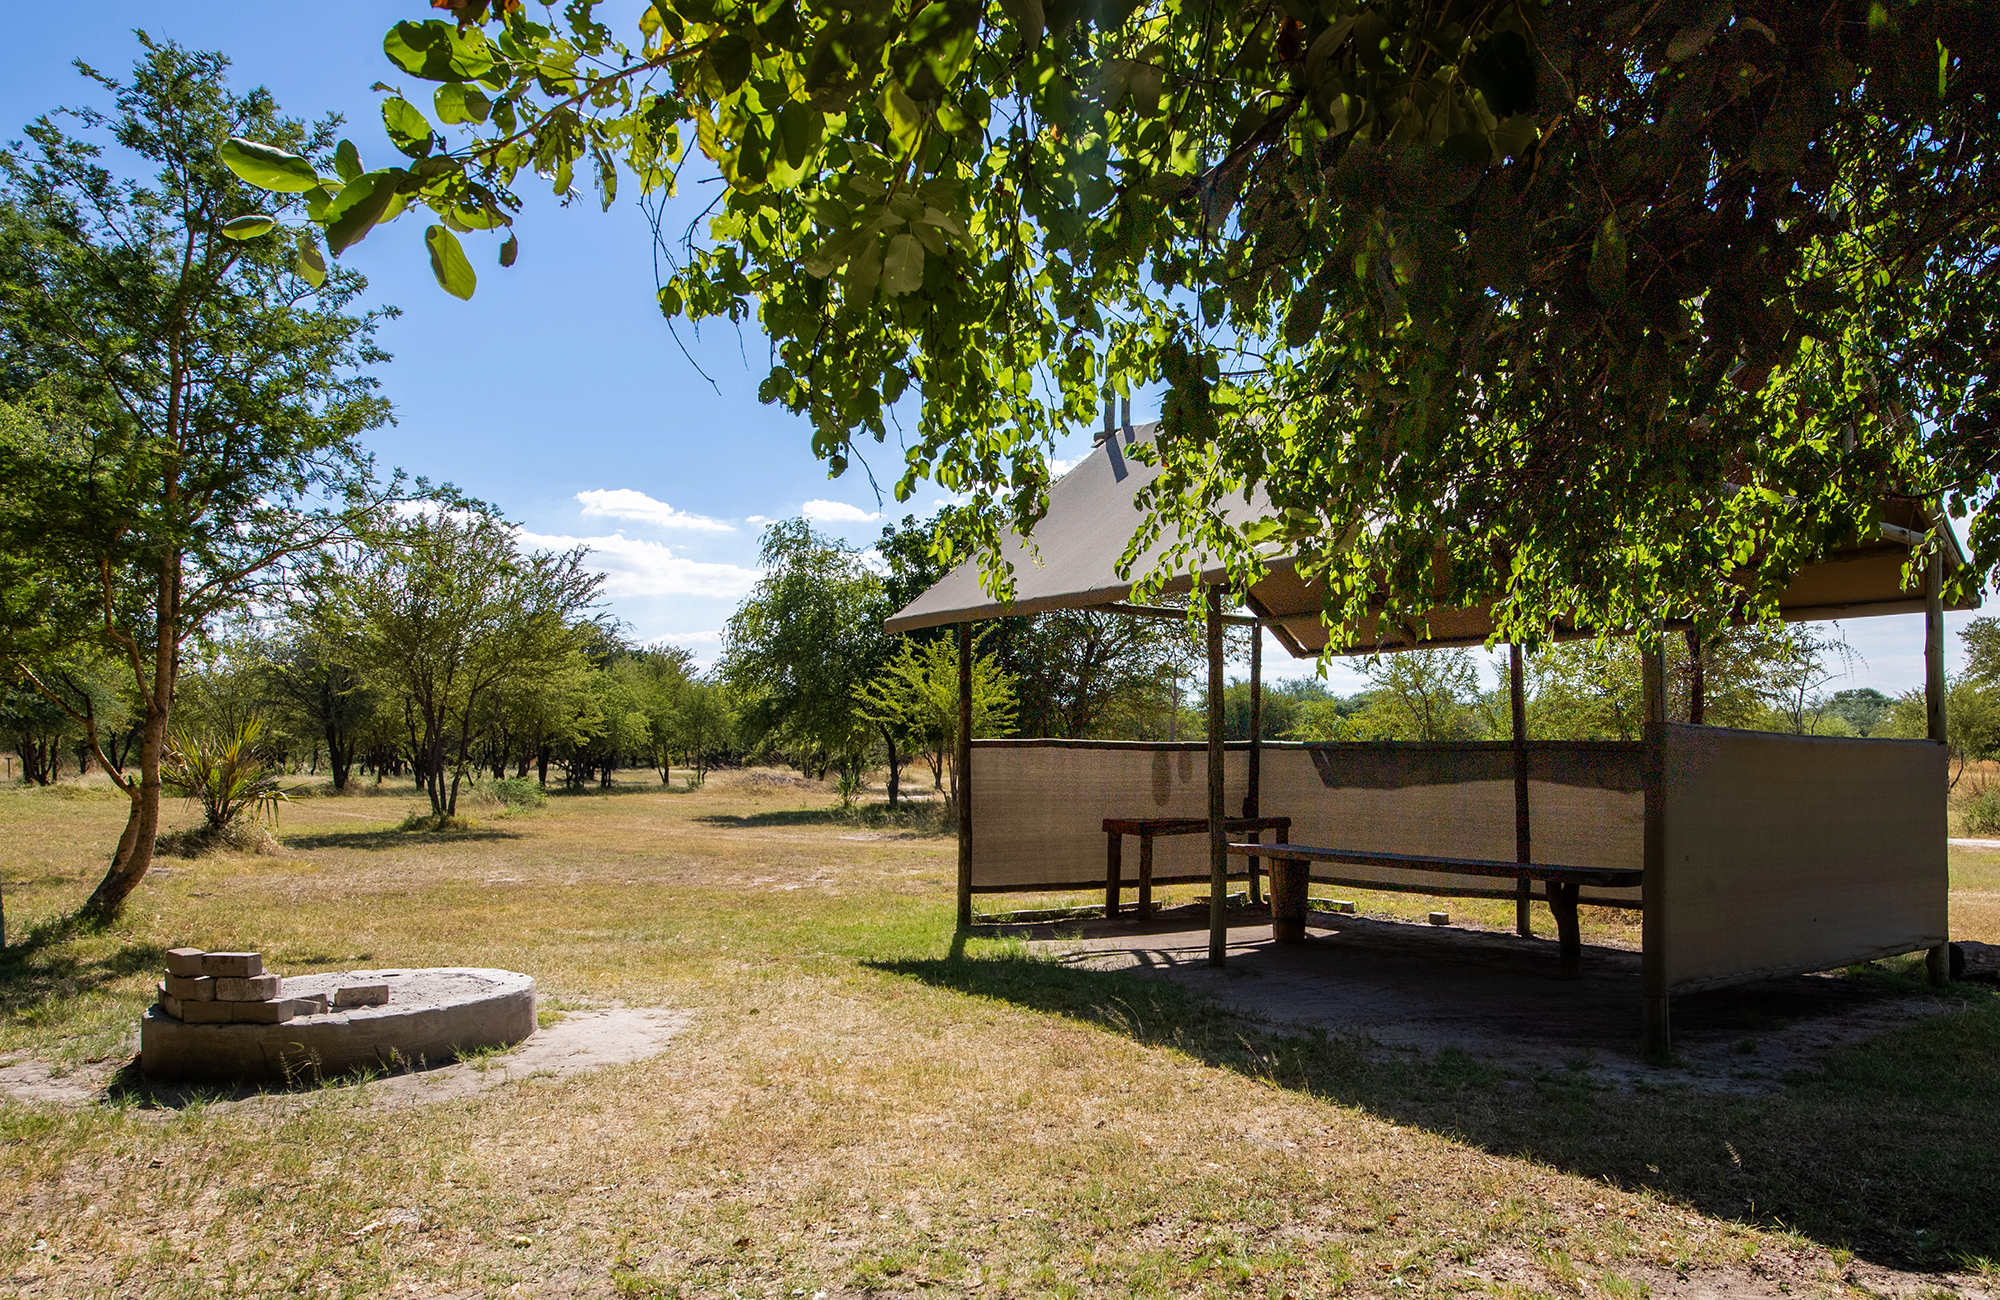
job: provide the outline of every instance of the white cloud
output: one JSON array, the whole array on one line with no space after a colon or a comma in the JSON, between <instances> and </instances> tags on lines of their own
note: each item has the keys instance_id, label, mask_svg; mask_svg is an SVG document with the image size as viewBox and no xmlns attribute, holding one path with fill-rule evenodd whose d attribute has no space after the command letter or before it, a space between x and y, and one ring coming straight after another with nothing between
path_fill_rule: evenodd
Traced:
<instances>
[{"instance_id":1,"label":"white cloud","mask_svg":"<svg viewBox=\"0 0 2000 1300\"><path fill-rule=\"evenodd\" d=\"M523 547L540 550L567 550L580 545L589 547L591 552L585 563L608 576L603 593L612 598L691 596L736 599L746 594L762 576L761 571L729 564L693 561L673 554L671 548L664 544L617 534L601 537L576 537L522 532L518 535Z\"/></svg>"},{"instance_id":2,"label":"white cloud","mask_svg":"<svg viewBox=\"0 0 2000 1300\"><path fill-rule=\"evenodd\" d=\"M745 518L746 522L754 526L761 526L770 522L770 518L762 515L752 515Z\"/></svg>"},{"instance_id":3,"label":"white cloud","mask_svg":"<svg viewBox=\"0 0 2000 1300\"><path fill-rule=\"evenodd\" d=\"M1060 479L1082 461L1082 456L1066 458L1051 458L1047 463L1051 481Z\"/></svg>"},{"instance_id":4,"label":"white cloud","mask_svg":"<svg viewBox=\"0 0 2000 1300\"><path fill-rule=\"evenodd\" d=\"M654 644L668 643L686 645L719 645L724 635L723 631L719 630L667 633L655 638Z\"/></svg>"},{"instance_id":5,"label":"white cloud","mask_svg":"<svg viewBox=\"0 0 2000 1300\"><path fill-rule=\"evenodd\" d=\"M801 513L806 519L816 522L844 522L861 523L877 521L882 517L880 512L868 513L854 506L845 503L826 500L810 500L802 504Z\"/></svg>"},{"instance_id":6,"label":"white cloud","mask_svg":"<svg viewBox=\"0 0 2000 1300\"><path fill-rule=\"evenodd\" d=\"M610 490L589 490L575 494L584 515L629 519L659 527L714 532L734 532L733 526L722 521L682 511L635 489L623 488Z\"/></svg>"}]
</instances>

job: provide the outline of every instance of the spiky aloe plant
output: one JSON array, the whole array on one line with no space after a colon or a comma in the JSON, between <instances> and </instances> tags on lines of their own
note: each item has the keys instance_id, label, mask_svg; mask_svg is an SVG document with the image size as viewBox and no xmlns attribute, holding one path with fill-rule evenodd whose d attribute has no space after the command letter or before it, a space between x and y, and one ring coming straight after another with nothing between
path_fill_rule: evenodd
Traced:
<instances>
[{"instance_id":1,"label":"spiky aloe plant","mask_svg":"<svg viewBox=\"0 0 2000 1300\"><path fill-rule=\"evenodd\" d=\"M184 797L201 803L208 827L221 831L248 813L253 819L267 818L275 825L278 805L290 797L278 786L279 774L263 765L257 747L263 724L254 718L241 724L232 735L222 736L176 729L170 739L162 766L162 784Z\"/></svg>"}]
</instances>

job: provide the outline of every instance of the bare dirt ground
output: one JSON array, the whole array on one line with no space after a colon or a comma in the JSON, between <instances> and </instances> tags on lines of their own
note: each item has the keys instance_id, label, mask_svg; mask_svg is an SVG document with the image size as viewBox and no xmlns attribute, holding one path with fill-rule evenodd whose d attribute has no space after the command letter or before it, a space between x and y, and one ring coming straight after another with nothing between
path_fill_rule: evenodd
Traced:
<instances>
[{"instance_id":1,"label":"bare dirt ground","mask_svg":"<svg viewBox=\"0 0 2000 1300\"><path fill-rule=\"evenodd\" d=\"M1064 963L1097 970L1128 970L1176 981L1265 1023L1359 1038L1383 1055L1461 1051L1525 1072L1559 1070L1620 1087L1689 1085L1711 1093L1772 1092L1795 1072L1814 1068L1827 1054L1945 1011L1964 1009L1963 996L1916 996L1855 980L1819 974L1765 982L1721 992L1678 996L1673 1003L1676 1066L1650 1067L1639 1054L1640 962L1636 949L1587 944L1582 979L1558 980L1554 941L1461 926L1436 926L1386 918L1316 913L1305 944L1277 945L1254 912L1244 908L1232 929L1228 965L1220 971L1209 965L1206 909L1197 907L1146 927L1096 921L1072 938L1047 937L1036 941Z\"/></svg>"},{"instance_id":2,"label":"bare dirt ground","mask_svg":"<svg viewBox=\"0 0 2000 1300\"><path fill-rule=\"evenodd\" d=\"M71 1070L34 1058L0 1059L0 1093L19 1101L73 1106L102 1104L130 1096L148 1109L175 1110L192 1103L271 1109L335 1101L385 1107L428 1104L465 1098L521 1080L555 1079L656 1056L691 1022L691 1015L668 1008L610 1008L569 1012L510 1049L444 1065L296 1088L247 1088L232 1090L178 1088L145 1080L129 1064L137 1036L104 1061Z\"/></svg>"}]
</instances>

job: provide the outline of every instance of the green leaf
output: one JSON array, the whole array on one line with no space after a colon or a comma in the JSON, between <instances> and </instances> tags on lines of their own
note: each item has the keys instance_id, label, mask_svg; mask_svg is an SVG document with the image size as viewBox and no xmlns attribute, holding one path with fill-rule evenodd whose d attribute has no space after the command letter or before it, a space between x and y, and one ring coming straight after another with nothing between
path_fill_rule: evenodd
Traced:
<instances>
[{"instance_id":1,"label":"green leaf","mask_svg":"<svg viewBox=\"0 0 2000 1300\"><path fill-rule=\"evenodd\" d=\"M921 288L925 258L924 246L916 236L906 233L893 236L882 264L881 286L888 295L895 296L910 293Z\"/></svg>"},{"instance_id":2,"label":"green leaf","mask_svg":"<svg viewBox=\"0 0 2000 1300\"><path fill-rule=\"evenodd\" d=\"M425 239L434 276L441 287L456 297L466 301L473 295L476 283L476 276L456 236L442 225L432 225L426 229Z\"/></svg>"},{"instance_id":3,"label":"green leaf","mask_svg":"<svg viewBox=\"0 0 2000 1300\"><path fill-rule=\"evenodd\" d=\"M337 256L362 239L385 214L396 195L396 184L405 173L396 169L367 173L346 184L327 206L324 218L327 243Z\"/></svg>"},{"instance_id":4,"label":"green leaf","mask_svg":"<svg viewBox=\"0 0 2000 1300\"><path fill-rule=\"evenodd\" d=\"M404 21L396 24L385 37L384 54L406 73L433 81L474 80L486 77L494 68L493 50L478 27L460 29L456 24L437 20L421 22Z\"/></svg>"},{"instance_id":5,"label":"green leaf","mask_svg":"<svg viewBox=\"0 0 2000 1300\"><path fill-rule=\"evenodd\" d=\"M334 163L336 174L342 182L351 181L363 173L365 169L362 164L356 147L350 140L342 139L335 149Z\"/></svg>"},{"instance_id":6,"label":"green leaf","mask_svg":"<svg viewBox=\"0 0 2000 1300\"><path fill-rule=\"evenodd\" d=\"M238 137L232 137L219 148L218 157L237 176L248 184L271 192L302 193L317 187L319 181L311 163L307 159L274 147Z\"/></svg>"},{"instance_id":7,"label":"green leaf","mask_svg":"<svg viewBox=\"0 0 2000 1300\"><path fill-rule=\"evenodd\" d=\"M298 255L295 267L296 272L315 288L321 287L327 278L327 266L316 241L309 232L301 232Z\"/></svg>"},{"instance_id":8,"label":"green leaf","mask_svg":"<svg viewBox=\"0 0 2000 1300\"><path fill-rule=\"evenodd\" d=\"M268 233L276 227L276 222L272 217L262 214L240 216L224 224L220 231L225 237L235 240L248 240Z\"/></svg>"},{"instance_id":9,"label":"green leaf","mask_svg":"<svg viewBox=\"0 0 2000 1300\"><path fill-rule=\"evenodd\" d=\"M726 93L735 91L748 79L752 65L752 47L743 37L731 33L715 41L708 53L709 62Z\"/></svg>"},{"instance_id":10,"label":"green leaf","mask_svg":"<svg viewBox=\"0 0 2000 1300\"><path fill-rule=\"evenodd\" d=\"M1604 305L1612 305L1623 299L1628 253L1626 239L1614 212L1606 217L1593 239L1588 275L1589 288Z\"/></svg>"},{"instance_id":11,"label":"green leaf","mask_svg":"<svg viewBox=\"0 0 2000 1300\"><path fill-rule=\"evenodd\" d=\"M477 87L455 82L440 85L434 95L434 102L439 120L447 124L459 124L468 122L483 123L491 113L491 102Z\"/></svg>"},{"instance_id":12,"label":"green leaf","mask_svg":"<svg viewBox=\"0 0 2000 1300\"><path fill-rule=\"evenodd\" d=\"M499 262L502 267L511 267L515 263L518 253L518 237L511 233L501 246L499 253Z\"/></svg>"},{"instance_id":13,"label":"green leaf","mask_svg":"<svg viewBox=\"0 0 2000 1300\"><path fill-rule=\"evenodd\" d=\"M401 97L391 97L382 104L382 115L385 128L393 144L403 153L414 158L423 158L431 152L433 133L429 122L417 108Z\"/></svg>"},{"instance_id":14,"label":"green leaf","mask_svg":"<svg viewBox=\"0 0 2000 1300\"><path fill-rule=\"evenodd\" d=\"M1026 46L1033 46L1039 43L1046 29L1046 15L1043 0L1002 0L1002 7Z\"/></svg>"}]
</instances>

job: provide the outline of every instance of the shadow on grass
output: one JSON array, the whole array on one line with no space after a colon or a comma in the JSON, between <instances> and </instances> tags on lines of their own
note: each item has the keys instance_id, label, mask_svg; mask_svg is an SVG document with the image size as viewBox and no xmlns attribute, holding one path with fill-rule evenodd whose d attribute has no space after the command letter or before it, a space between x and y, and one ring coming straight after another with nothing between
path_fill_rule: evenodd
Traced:
<instances>
[{"instance_id":1,"label":"shadow on grass","mask_svg":"<svg viewBox=\"0 0 2000 1300\"><path fill-rule=\"evenodd\" d=\"M105 986L143 972L164 967L166 949L157 942L133 942L94 956L84 951L84 946L70 941L93 932L93 926L74 917L60 917L36 925L0 953L0 1016L36 1017L54 1003L85 996Z\"/></svg>"},{"instance_id":2,"label":"shadow on grass","mask_svg":"<svg viewBox=\"0 0 2000 1300\"><path fill-rule=\"evenodd\" d=\"M302 1069L281 1082L211 1083L182 1083L152 1078L141 1071L137 1059L126 1064L113 1075L105 1090L105 1101L145 1110L181 1110L224 1102L238 1102L257 1097L288 1098L357 1087L404 1075L423 1075L459 1064L462 1058L454 1055L438 1061L361 1068L327 1076L314 1069Z\"/></svg>"},{"instance_id":3,"label":"shadow on grass","mask_svg":"<svg viewBox=\"0 0 2000 1300\"><path fill-rule=\"evenodd\" d=\"M280 840L284 847L298 849L348 849L376 851L423 845L522 839L520 832L484 826L470 828L440 831L408 830L392 827L374 830L335 831L280 835Z\"/></svg>"},{"instance_id":4,"label":"shadow on grass","mask_svg":"<svg viewBox=\"0 0 2000 1300\"><path fill-rule=\"evenodd\" d=\"M891 810L884 804L859 804L845 808L836 804L827 807L807 809L778 809L740 815L710 814L693 818L696 823L729 828L788 827L795 826L897 831L927 836L944 835L952 828L945 814L935 804L911 804Z\"/></svg>"},{"instance_id":5,"label":"shadow on grass","mask_svg":"<svg viewBox=\"0 0 2000 1300\"><path fill-rule=\"evenodd\" d=\"M1776 1093L1752 1096L1709 1095L1679 1086L1622 1091L1558 1072L1523 1078L1453 1049L1416 1061L1374 1059L1364 1043L1317 1032L1283 1035L1242 1018L1206 995L1134 974L1074 968L1026 955L965 958L961 940L946 959L870 962L884 972L1085 1022L1280 1086L1363 1109L1398 1124L1421 1126L1497 1154L1530 1158L1585 1176L1688 1201L1711 1215L1798 1233L1888 1266L1927 1268L1990 1268L2000 1253L2000 1125L2000 995L1961 984L1972 1005L1835 1053Z\"/></svg>"}]
</instances>

